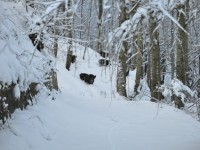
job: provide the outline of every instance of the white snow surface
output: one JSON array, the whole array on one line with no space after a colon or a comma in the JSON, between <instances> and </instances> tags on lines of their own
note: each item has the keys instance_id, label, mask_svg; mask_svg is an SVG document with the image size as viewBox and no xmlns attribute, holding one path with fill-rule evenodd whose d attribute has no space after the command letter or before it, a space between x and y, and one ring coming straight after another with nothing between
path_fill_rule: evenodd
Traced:
<instances>
[{"instance_id":1,"label":"white snow surface","mask_svg":"<svg viewBox=\"0 0 200 150\"><path fill-rule=\"evenodd\" d=\"M15 93L18 98L19 95L17 90L23 91L27 90L27 89L32 82L40 83L44 82L45 74L44 69L47 73L51 70L52 66L48 65L48 62L53 61L50 56L43 54L36 50L28 36L29 33L27 28L28 24L28 18L27 20L28 15L24 7L21 3L5 2L1 1L0 4L0 69L1 67L0 78L1 84L9 85L13 83L18 85L17 89L16 89Z\"/></svg>"},{"instance_id":2,"label":"white snow surface","mask_svg":"<svg viewBox=\"0 0 200 150\"><path fill-rule=\"evenodd\" d=\"M83 48L78 47L76 53L78 56L77 62L71 66L71 71L68 71L64 68L65 64L64 59L66 52L60 50L60 56L57 62L58 76L58 80L61 93L55 95L56 99L52 100L45 92L41 92L37 97L37 102L23 111L19 110L15 111L12 118L0 131L0 140L1 150L13 150L17 149L22 150L53 150L57 149L62 150L131 150L189 150L199 150L200 146L200 123L184 112L168 105L155 103L143 100L139 101L128 101L117 95L113 95L111 91L111 83L109 80L109 67L105 70L99 67L97 61L101 57L91 50L87 50L86 59L82 61ZM93 73L97 76L93 85L88 85L79 79L79 72ZM90 58L90 63L87 62Z\"/></svg>"},{"instance_id":3,"label":"white snow surface","mask_svg":"<svg viewBox=\"0 0 200 150\"><path fill-rule=\"evenodd\" d=\"M26 110L16 110L12 116L5 125L0 127L0 150L78 150L167 150L200 150L200 123L184 112L168 105L160 103L152 103L145 97L140 97L140 101L128 101L124 98L116 94L115 83L116 67L111 66L106 68L98 66L98 59L101 58L97 53L90 49L87 50L85 60L82 59L84 48L77 45L74 50L77 57L76 63L72 64L70 72L65 69L66 45L59 48L59 56L57 60L57 68L59 88L61 92L54 95L49 95L46 91L42 91L36 96L33 106L28 106ZM12 45L13 48L1 51L0 63L2 67L8 64L16 63L15 69L7 69L4 67L5 75L1 74L1 79L9 82L18 77L23 79L19 73L18 67L20 67L18 59L14 58L17 52L21 53L19 47L16 51ZM91 73L97 76L93 85L89 85L79 79L79 73ZM18 41L25 41L20 46L27 48L32 47L31 42L27 42L25 37L23 35ZM135 77L135 73L131 72L128 78L131 84ZM16 87L15 95L19 98L19 87ZM4 57L4 53L10 56L10 60ZM27 67L19 68L25 73ZM33 71L36 75L41 76L37 71ZM129 91L134 87L129 84ZM4 5L0 5L0 7L6 9ZM38 51L37 55L42 57ZM5 44L1 45L2 50L3 48ZM16 73L12 76L8 74Z\"/></svg>"}]
</instances>

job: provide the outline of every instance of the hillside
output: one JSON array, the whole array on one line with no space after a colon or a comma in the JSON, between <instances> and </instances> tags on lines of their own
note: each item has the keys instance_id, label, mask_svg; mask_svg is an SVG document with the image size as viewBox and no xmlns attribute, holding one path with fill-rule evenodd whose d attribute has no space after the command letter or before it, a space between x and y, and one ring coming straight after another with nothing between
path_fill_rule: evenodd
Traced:
<instances>
[{"instance_id":1,"label":"hillside","mask_svg":"<svg viewBox=\"0 0 200 150\"><path fill-rule=\"evenodd\" d=\"M150 102L148 97L142 97L137 101L130 101L116 94L115 84L116 72L116 64L106 67L100 67L98 61L101 57L94 50L87 48L85 60L82 59L85 48L77 44L74 45L74 51L77 56L76 62L71 66L70 71L65 70L66 46L60 40L59 54L57 59L55 60L57 69L58 81L60 92L50 92L41 88L39 93L35 98L32 105L29 106L24 110L17 109L9 120L0 129L0 150L56 150L144 150L200 150L200 123L188 114L181 110L162 103L156 103ZM20 77L23 78L23 75L19 72L26 72L27 67L33 52L34 48L25 33L21 34L20 30L17 30L17 34L22 35L16 40L12 35L9 42L14 44L11 49L7 48L2 52L0 52L0 64L3 69L0 73L1 80L7 81L16 80ZM33 80L40 79L42 75L35 70L31 70L36 66L43 66L37 70L47 69L41 64L46 57L37 51L32 64L27 72L27 79ZM80 73L96 74L94 84L90 85L81 80L79 76ZM13 52L11 50L16 48L18 44L28 50L28 55L23 59L16 59L15 54L22 51L20 48ZM4 5L0 5L0 12L13 8L9 13L15 12L14 8L20 8L21 4L15 4L15 7L12 4L4 3ZM10 21L4 27L8 26L15 29L16 25L21 28L25 28L20 20L19 14L13 18L14 24L13 26ZM127 77L130 83L128 85L130 89L133 88L135 72L131 72L129 76ZM25 67L17 60L24 60ZM10 33L6 28L5 33ZM4 40L0 40L2 45ZM13 60L15 65L12 65Z\"/></svg>"},{"instance_id":2,"label":"hillside","mask_svg":"<svg viewBox=\"0 0 200 150\"><path fill-rule=\"evenodd\" d=\"M120 150L124 149L129 150L133 149L142 150L161 150L186 150L190 149L194 150L198 150L200 146L200 123L187 114L173 107L168 106L164 104L158 104L147 101L127 101L117 95L111 98L111 89L109 79L109 71L105 75L101 68L97 64L99 56L91 50L88 51L88 56L93 63L88 63L88 59L82 61L82 49L79 47L77 62L71 66L71 71L67 71L64 67L64 62L61 57L57 60L58 76L61 93L55 95L56 99L54 100L44 92L41 92L33 106L29 106L27 110L23 111L18 110L14 114L12 118L0 133L0 144L2 150L9 150L18 149L22 150L35 149L40 150L44 149L53 150L58 149L63 150L67 149L74 150L103 150L112 150L110 149ZM97 75L94 85L88 85L79 79L79 72L93 73Z\"/></svg>"}]
</instances>

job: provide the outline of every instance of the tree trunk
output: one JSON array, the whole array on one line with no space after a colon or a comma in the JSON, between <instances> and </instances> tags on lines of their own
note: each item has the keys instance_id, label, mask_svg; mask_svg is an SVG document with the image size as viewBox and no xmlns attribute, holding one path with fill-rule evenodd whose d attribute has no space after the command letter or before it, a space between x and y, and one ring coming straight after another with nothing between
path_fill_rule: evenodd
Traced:
<instances>
[{"instance_id":1,"label":"tree trunk","mask_svg":"<svg viewBox=\"0 0 200 150\"><path fill-rule=\"evenodd\" d=\"M176 61L176 73L177 77L183 84L187 85L187 74L188 58L188 37L187 33L185 33L182 29L178 28L178 39L176 43L177 49L177 51L176 56L177 54ZM179 20L178 20L180 25L187 31L188 31L187 26L185 15L183 13L179 12L178 15ZM185 8L184 5L181 5L179 9L183 9Z\"/></svg>"},{"instance_id":2,"label":"tree trunk","mask_svg":"<svg viewBox=\"0 0 200 150\"><path fill-rule=\"evenodd\" d=\"M150 81L151 97L151 101L156 101L161 100L161 94L158 90L158 88L160 85L161 78L160 75L160 53L159 42L158 33L157 28L156 30L157 24L155 19L152 15L154 14L152 13L150 13L149 24L149 28L150 44Z\"/></svg>"},{"instance_id":3,"label":"tree trunk","mask_svg":"<svg viewBox=\"0 0 200 150\"><path fill-rule=\"evenodd\" d=\"M80 4L81 2L81 4L80 8L81 6L80 11L80 26L81 24L80 29L80 38L82 41L82 37L83 23L83 1L85 0L81 0Z\"/></svg>"},{"instance_id":4,"label":"tree trunk","mask_svg":"<svg viewBox=\"0 0 200 150\"><path fill-rule=\"evenodd\" d=\"M148 49L147 53L147 57L146 55L147 59L146 57L147 63L145 66L147 69L146 68L147 74L147 83L150 90L151 92L151 70L150 66L151 66L150 56L150 52ZM149 48L150 50L150 47Z\"/></svg>"},{"instance_id":5,"label":"tree trunk","mask_svg":"<svg viewBox=\"0 0 200 150\"><path fill-rule=\"evenodd\" d=\"M140 3L138 2L140 1L134 0L130 2L130 4L132 8L129 13L128 15L131 17L132 16L134 16L138 8ZM128 67L129 70L131 68L133 70L137 68L137 57L135 58L133 58L131 62L130 60L130 63ZM138 37L137 36L133 36L132 48L132 50L133 48L132 53L135 54L138 52L138 48L136 44L135 46L135 41ZM139 29L140 31L140 26Z\"/></svg>"},{"instance_id":6,"label":"tree trunk","mask_svg":"<svg viewBox=\"0 0 200 150\"><path fill-rule=\"evenodd\" d=\"M53 46L53 54L55 58L57 58L58 48L58 40L55 36Z\"/></svg>"},{"instance_id":7,"label":"tree trunk","mask_svg":"<svg viewBox=\"0 0 200 150\"><path fill-rule=\"evenodd\" d=\"M13 83L11 85L5 86L1 85L0 92L0 121L1 119L3 123L5 123L7 118L12 116L10 115L16 110L14 109L20 108L22 110L27 107L28 104L29 106L29 99L32 102L33 97L38 93L37 88L37 83L31 83L26 91L20 91L20 97L15 97L15 88L19 88L17 84Z\"/></svg>"},{"instance_id":8,"label":"tree trunk","mask_svg":"<svg viewBox=\"0 0 200 150\"><path fill-rule=\"evenodd\" d=\"M171 46L170 44L171 48L170 54L171 64L171 79L174 79L175 63L175 56L174 45L173 47L174 43L174 24L172 20L171 23L171 41L170 42ZM172 17L174 15L173 11L172 13Z\"/></svg>"},{"instance_id":9,"label":"tree trunk","mask_svg":"<svg viewBox=\"0 0 200 150\"><path fill-rule=\"evenodd\" d=\"M119 53L118 63L117 78L117 92L121 95L127 97L126 86L126 79L127 63L126 65L127 55L128 45L127 41L123 41L122 43L122 47ZM125 0L123 0L122 2L121 0L120 6L121 12L119 18L119 23L121 24L127 19L126 17L126 13Z\"/></svg>"},{"instance_id":10,"label":"tree trunk","mask_svg":"<svg viewBox=\"0 0 200 150\"><path fill-rule=\"evenodd\" d=\"M97 46L98 52L102 52L103 51L102 40L102 22L103 8L103 0L98 0L98 9L99 7L98 16L98 24L97 22L98 26L98 39Z\"/></svg>"},{"instance_id":11,"label":"tree trunk","mask_svg":"<svg viewBox=\"0 0 200 150\"><path fill-rule=\"evenodd\" d=\"M127 97L126 86L126 70L127 66L126 61L127 59L125 54L125 50L123 49L122 49L119 54L119 64L117 74L117 92L122 96L123 96Z\"/></svg>"},{"instance_id":12,"label":"tree trunk","mask_svg":"<svg viewBox=\"0 0 200 150\"><path fill-rule=\"evenodd\" d=\"M137 37L137 50L136 65L136 76L135 83L134 92L136 96L138 93L138 88L140 84L140 80L142 77L142 58L143 42L142 33L142 29L141 24L142 26L141 22L139 25L139 29Z\"/></svg>"},{"instance_id":13,"label":"tree trunk","mask_svg":"<svg viewBox=\"0 0 200 150\"><path fill-rule=\"evenodd\" d=\"M66 68L69 72L70 68L72 61L72 57L73 53L71 49L69 47L67 54L66 67Z\"/></svg>"},{"instance_id":14,"label":"tree trunk","mask_svg":"<svg viewBox=\"0 0 200 150\"><path fill-rule=\"evenodd\" d=\"M179 79L184 85L188 85L187 82L187 76L188 58L188 37L187 33L185 33L182 29L178 28L178 38L176 44L176 73L177 79ZM185 14L182 11L178 11L177 15L179 24L187 31L188 31L188 28ZM179 108L184 107L184 103L182 101L180 97L176 96L175 97L174 101L176 106ZM181 4L180 5L178 8L180 10L185 10L185 5Z\"/></svg>"},{"instance_id":15,"label":"tree trunk","mask_svg":"<svg viewBox=\"0 0 200 150\"><path fill-rule=\"evenodd\" d=\"M57 75L56 71L52 69L50 73L48 74L47 79L47 83L46 81L45 85L50 91L54 90L58 91L58 86Z\"/></svg>"},{"instance_id":16,"label":"tree trunk","mask_svg":"<svg viewBox=\"0 0 200 150\"><path fill-rule=\"evenodd\" d=\"M66 35L68 38L68 47L67 52L66 65L66 69L69 70L70 70L70 68L72 61L73 50L72 49L72 20L70 18L72 17L72 13L70 12L71 13L67 13L68 23L68 31L65 32L67 32ZM68 3L68 7L70 8L72 4L71 0L69 0Z\"/></svg>"},{"instance_id":17,"label":"tree trunk","mask_svg":"<svg viewBox=\"0 0 200 150\"><path fill-rule=\"evenodd\" d=\"M93 4L93 0L90 0L90 4L89 17L88 24L86 30L86 40L89 41L90 41L90 35L91 23L92 12ZM90 42L85 46L85 47L83 55L83 60L85 60L85 57L86 51L88 48L90 44Z\"/></svg>"}]
</instances>

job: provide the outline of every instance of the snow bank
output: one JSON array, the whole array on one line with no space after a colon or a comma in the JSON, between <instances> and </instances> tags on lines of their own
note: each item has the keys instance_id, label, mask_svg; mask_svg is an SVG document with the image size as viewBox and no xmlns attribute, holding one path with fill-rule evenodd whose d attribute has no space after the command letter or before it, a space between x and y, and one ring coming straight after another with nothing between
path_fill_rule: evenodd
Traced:
<instances>
[{"instance_id":1,"label":"snow bank","mask_svg":"<svg viewBox=\"0 0 200 150\"><path fill-rule=\"evenodd\" d=\"M0 142L1 150L12 150L16 149L23 150L53 150L57 149L62 150L147 150L199 150L200 146L200 123L182 111L164 104L158 103L152 103L148 101L127 101L116 94L115 85L116 70L114 66L103 67L99 67L98 62L100 55L89 49L86 51L85 60L82 59L84 47L74 46L74 52L77 56L76 64L72 64L70 71L65 70L66 46L60 48L59 60L57 60L58 80L61 93L55 96L55 100L44 91L40 90L40 94L36 96L37 101L34 101L35 105L29 107L23 111L17 110L9 121L1 128L0 135ZM18 88L26 88L26 85L33 80L40 81L46 66L43 60L48 60L43 55L36 51L33 61L30 64L30 60L33 53L34 49L24 32L23 28L19 29L11 25L10 26L18 32L21 31L16 40L14 36L10 35L6 36L9 31L3 24L4 20L0 22L0 27L4 28L4 33L0 41L1 48L0 53L0 68L7 67L0 75L0 79L9 83L13 81L16 83L20 77L21 81L16 89L16 97L19 97ZM84 72L97 75L93 85L89 85L79 79L79 74ZM9 5L9 13L14 11L13 5ZM7 9L2 1L0 9ZM6 20L11 24L10 19ZM23 50L18 47L23 47Z\"/></svg>"},{"instance_id":2,"label":"snow bank","mask_svg":"<svg viewBox=\"0 0 200 150\"><path fill-rule=\"evenodd\" d=\"M21 4L22 3L17 3L1 2L0 9L1 14L0 21L0 69L1 67L0 74L0 80L1 84L5 85L9 85L12 83L18 84L21 91L25 91L29 86L33 82L39 83L43 82L44 78L45 71L47 72L53 67L51 66L48 67L48 62L52 61L51 58L44 55L36 50L35 49L28 36L27 21L25 9Z\"/></svg>"},{"instance_id":3,"label":"snow bank","mask_svg":"<svg viewBox=\"0 0 200 150\"><path fill-rule=\"evenodd\" d=\"M28 150L32 149L39 150L53 150L57 149L62 150L111 150L134 150L132 149L141 150L186 150L190 149L195 150L199 150L200 144L200 123L182 111L164 104L154 103L147 101L126 101L121 97L116 95L111 97L111 83L109 80L109 73L104 74L102 70L97 63L100 56L96 53L89 49L86 54L86 60L82 60L82 47L76 47L77 62L71 66L71 71L66 71L64 59L58 60L58 80L61 92L57 95L55 100L51 100L51 96L47 96L46 92L41 91L37 98L37 104L24 111L17 111L9 123L9 127L5 126L0 135L0 144L2 150L14 150L12 149ZM79 79L79 72L85 72L97 74L94 85L88 85ZM103 89L109 94L106 96L101 93ZM60 51L62 58L67 51ZM89 64L88 59L92 61Z\"/></svg>"}]
</instances>

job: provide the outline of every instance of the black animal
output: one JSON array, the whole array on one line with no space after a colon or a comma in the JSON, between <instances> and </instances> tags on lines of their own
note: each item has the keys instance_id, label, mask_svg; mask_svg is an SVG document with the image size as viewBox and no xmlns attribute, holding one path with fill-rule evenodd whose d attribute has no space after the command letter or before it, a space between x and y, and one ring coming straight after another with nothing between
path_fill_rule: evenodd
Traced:
<instances>
[{"instance_id":1,"label":"black animal","mask_svg":"<svg viewBox=\"0 0 200 150\"><path fill-rule=\"evenodd\" d=\"M95 75L91 74L81 73L80 75L80 79L84 81L89 84L93 84L96 77Z\"/></svg>"},{"instance_id":2,"label":"black animal","mask_svg":"<svg viewBox=\"0 0 200 150\"><path fill-rule=\"evenodd\" d=\"M39 50L41 52L42 49L44 48L44 44L40 40L37 40L37 36L39 35L37 33L33 33L28 35L32 42L33 45L36 46L37 50ZM37 46L36 46L37 45Z\"/></svg>"},{"instance_id":3,"label":"black animal","mask_svg":"<svg viewBox=\"0 0 200 150\"><path fill-rule=\"evenodd\" d=\"M104 51L100 51L100 55L104 58L105 58L109 56L109 53Z\"/></svg>"},{"instance_id":4,"label":"black animal","mask_svg":"<svg viewBox=\"0 0 200 150\"><path fill-rule=\"evenodd\" d=\"M110 60L102 59L99 60L99 65L102 66L106 66L110 64Z\"/></svg>"}]
</instances>

